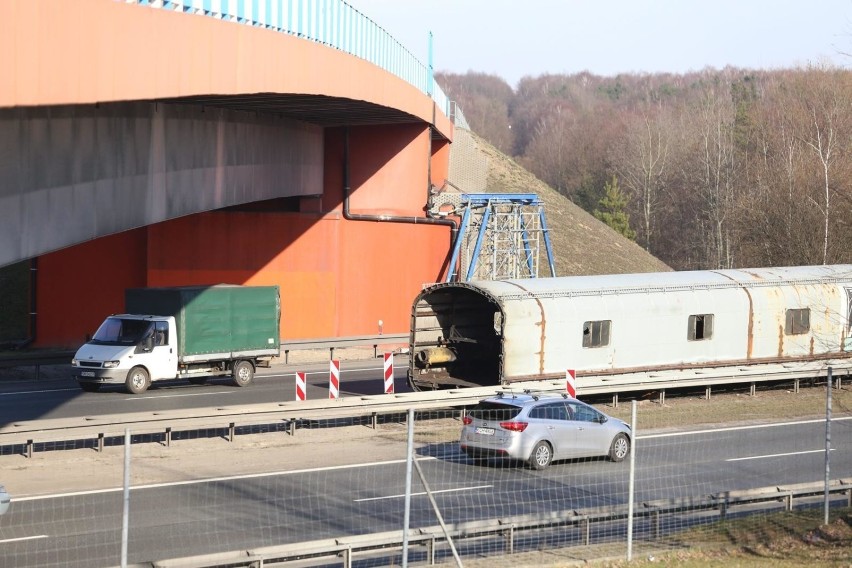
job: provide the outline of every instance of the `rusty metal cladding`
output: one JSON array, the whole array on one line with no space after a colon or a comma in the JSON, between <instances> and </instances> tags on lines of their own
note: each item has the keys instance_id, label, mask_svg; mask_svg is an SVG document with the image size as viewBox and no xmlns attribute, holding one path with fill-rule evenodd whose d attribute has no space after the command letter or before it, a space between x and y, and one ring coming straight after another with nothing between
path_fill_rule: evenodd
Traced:
<instances>
[{"instance_id":1,"label":"rusty metal cladding","mask_svg":"<svg viewBox=\"0 0 852 568\"><path fill-rule=\"evenodd\" d=\"M545 359L546 351L545 347L546 333L546 325L547 321L546 317L546 313L542 304L541 299L531 292L517 281L507 281L507 283L511 284L530 294L530 296L537 303L541 317L540 316L539 329L539 350L537 354L538 356L538 370L539 374L545 374Z\"/></svg>"},{"instance_id":2,"label":"rusty metal cladding","mask_svg":"<svg viewBox=\"0 0 852 568\"><path fill-rule=\"evenodd\" d=\"M754 348L754 301L748 288L744 285L741 286L748 299L749 306L748 309L748 320L746 346L746 358L751 360ZM762 275L750 270L741 271L757 281L764 279ZM713 273L730 280L733 282L738 282L733 276L723 271L710 271Z\"/></svg>"},{"instance_id":3,"label":"rusty metal cladding","mask_svg":"<svg viewBox=\"0 0 852 568\"><path fill-rule=\"evenodd\" d=\"M566 277L500 281L476 281L431 287L420 296L437 312L416 323L424 328L412 344L431 340L432 326L440 327L459 358L417 376L413 382L428 385L432 370L436 376L445 371L461 383L496 384L563 375L567 368L586 378L675 369L707 371L736 365L745 374L759 364L852 358L852 345L836 344L837 336L848 333L850 301L843 292L852 288L852 265L760 268L754 269ZM580 331L587 323L606 322L613 328L609 337L594 346L583 342ZM685 332L691 318L712 316L711 325L692 338ZM456 314L438 300L438 291L454 297L448 304L464 304L465 310ZM789 313L804 320L793 330L786 330L785 321ZM496 325L498 313L503 319Z\"/></svg>"}]
</instances>

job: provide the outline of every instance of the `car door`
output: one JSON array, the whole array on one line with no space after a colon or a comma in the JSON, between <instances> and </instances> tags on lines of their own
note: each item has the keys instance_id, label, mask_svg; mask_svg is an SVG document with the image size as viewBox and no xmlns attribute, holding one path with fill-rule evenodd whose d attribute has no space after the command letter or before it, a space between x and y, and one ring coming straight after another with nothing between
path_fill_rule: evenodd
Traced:
<instances>
[{"instance_id":1,"label":"car door","mask_svg":"<svg viewBox=\"0 0 852 568\"><path fill-rule=\"evenodd\" d=\"M610 442L608 429L602 424L605 420L604 416L593 408L581 403L572 403L572 407L576 429L576 443L579 456L588 457L605 455L608 451Z\"/></svg>"},{"instance_id":2,"label":"car door","mask_svg":"<svg viewBox=\"0 0 852 568\"><path fill-rule=\"evenodd\" d=\"M553 447L554 459L564 459L574 456L576 432L569 420L567 409L563 401L554 401L541 404L530 410L529 418L534 420L537 439L547 439Z\"/></svg>"},{"instance_id":3,"label":"car door","mask_svg":"<svg viewBox=\"0 0 852 568\"><path fill-rule=\"evenodd\" d=\"M155 321L152 339L152 348L148 357L151 380L175 378L177 373L176 335L170 332L169 321Z\"/></svg>"}]
</instances>

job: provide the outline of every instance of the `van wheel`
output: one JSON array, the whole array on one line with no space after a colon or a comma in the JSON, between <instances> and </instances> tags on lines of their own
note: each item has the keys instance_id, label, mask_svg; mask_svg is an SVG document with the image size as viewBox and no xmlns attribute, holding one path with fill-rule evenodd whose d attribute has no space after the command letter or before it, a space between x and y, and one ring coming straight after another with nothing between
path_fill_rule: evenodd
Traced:
<instances>
[{"instance_id":1,"label":"van wheel","mask_svg":"<svg viewBox=\"0 0 852 568\"><path fill-rule=\"evenodd\" d=\"M100 387L100 383L90 382L80 382L79 385L82 390L86 392L94 392L98 391Z\"/></svg>"},{"instance_id":2,"label":"van wheel","mask_svg":"<svg viewBox=\"0 0 852 568\"><path fill-rule=\"evenodd\" d=\"M134 367L129 372L125 382L125 386L128 392L132 394L140 394L145 392L150 385L150 378L146 369L142 367Z\"/></svg>"},{"instance_id":3,"label":"van wheel","mask_svg":"<svg viewBox=\"0 0 852 568\"><path fill-rule=\"evenodd\" d=\"M254 368L250 361L239 361L234 365L233 374L233 382L236 386L243 387L250 384L254 375Z\"/></svg>"},{"instance_id":4,"label":"van wheel","mask_svg":"<svg viewBox=\"0 0 852 568\"><path fill-rule=\"evenodd\" d=\"M621 462L629 455L630 449L630 442L628 438L625 434L621 433L614 438L610 448L609 457L612 462Z\"/></svg>"},{"instance_id":5,"label":"van wheel","mask_svg":"<svg viewBox=\"0 0 852 568\"><path fill-rule=\"evenodd\" d=\"M544 441L540 441L534 447L528 462L531 467L536 470L542 470L549 466L553 458L553 452L549 443Z\"/></svg>"}]
</instances>

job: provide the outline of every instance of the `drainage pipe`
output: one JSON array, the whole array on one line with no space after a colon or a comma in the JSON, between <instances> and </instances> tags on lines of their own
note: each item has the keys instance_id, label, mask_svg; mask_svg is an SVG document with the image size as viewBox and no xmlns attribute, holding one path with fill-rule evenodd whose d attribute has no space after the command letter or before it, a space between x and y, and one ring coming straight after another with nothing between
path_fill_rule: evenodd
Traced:
<instances>
[{"instance_id":1,"label":"drainage pipe","mask_svg":"<svg viewBox=\"0 0 852 568\"><path fill-rule=\"evenodd\" d=\"M349 127L345 127L344 136L343 181L344 185L343 216L345 220L362 221L387 222L449 226L451 230L451 245L448 252L448 258L454 247L458 234L458 224L454 219L429 217L384 215L374 215L351 213L350 208L350 153L349 149L350 139ZM431 175L431 152L429 162L429 175ZM427 207L428 203L429 185L427 182Z\"/></svg>"}]
</instances>

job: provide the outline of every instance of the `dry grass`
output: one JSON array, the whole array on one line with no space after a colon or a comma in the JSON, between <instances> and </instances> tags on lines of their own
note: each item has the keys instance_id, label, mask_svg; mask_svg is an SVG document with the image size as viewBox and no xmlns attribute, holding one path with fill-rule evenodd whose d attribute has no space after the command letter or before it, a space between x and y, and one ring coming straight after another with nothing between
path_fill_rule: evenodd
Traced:
<instances>
[{"instance_id":1,"label":"dry grass","mask_svg":"<svg viewBox=\"0 0 852 568\"><path fill-rule=\"evenodd\" d=\"M769 567L790 568L804 566L819 567L852 566L852 509L834 510L828 525L822 525L823 511L812 510L772 514L759 523L746 519L723 522L687 531L660 543L661 547L672 547L675 551L647 555L629 563L625 561L606 561L598 564L610 568L619 568L629 566L657 566L687 568L700 567Z\"/></svg>"},{"instance_id":2,"label":"dry grass","mask_svg":"<svg viewBox=\"0 0 852 568\"><path fill-rule=\"evenodd\" d=\"M481 138L472 134L479 151L485 158L488 164L487 181L487 193L536 193L543 202L554 255L557 276L655 272L672 270L668 266L635 243L623 237L546 184Z\"/></svg>"},{"instance_id":3,"label":"dry grass","mask_svg":"<svg viewBox=\"0 0 852 568\"><path fill-rule=\"evenodd\" d=\"M802 386L797 394L790 388L771 388L759 389L753 397L746 391L714 391L710 400L705 400L703 390L686 393L675 396L668 394L663 405L659 404L658 393L651 393L637 403L637 419L640 435L643 430L652 429L681 428L695 426L727 425L744 421L757 422L825 416L826 392L823 384L811 387ZM852 409L852 389L848 387L832 390L832 405L834 414L848 414ZM610 415L630 422L631 402L622 400L615 409L610 402L595 405Z\"/></svg>"}]
</instances>

